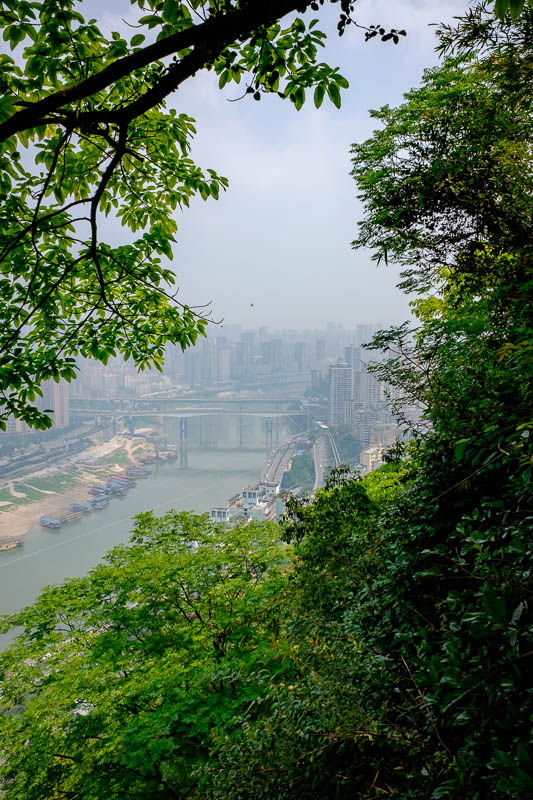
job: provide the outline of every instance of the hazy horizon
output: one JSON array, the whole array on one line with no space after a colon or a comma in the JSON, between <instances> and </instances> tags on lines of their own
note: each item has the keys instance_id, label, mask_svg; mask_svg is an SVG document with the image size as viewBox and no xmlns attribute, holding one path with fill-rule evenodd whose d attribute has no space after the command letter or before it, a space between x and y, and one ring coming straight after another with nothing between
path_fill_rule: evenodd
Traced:
<instances>
[{"instance_id":1,"label":"hazy horizon","mask_svg":"<svg viewBox=\"0 0 533 800\"><path fill-rule=\"evenodd\" d=\"M350 173L350 144L369 138L375 125L367 109L401 103L403 93L419 83L424 69L436 64L434 31L428 24L448 20L468 7L466 0L445 0L437 5L429 0L401 0L393 5L385 0L357 3L357 19L362 23L407 29L407 37L397 45L373 40L365 44L363 31L350 27L340 39L335 29L339 8L331 4L305 16L318 17L329 36L321 58L338 67L351 84L343 94L340 111L327 100L317 112L310 95L300 113L290 103L273 96L229 102L240 95L242 86L230 85L219 91L217 76L202 71L171 96L168 105L195 118L198 132L193 142L192 157L201 168L213 168L229 179L229 188L218 201L193 200L190 208L177 213L178 233L173 265L180 289L179 300L190 305L211 304L212 318L249 328L264 326L284 329L322 328L333 319L346 327L381 319L398 323L409 317L409 298L397 289L398 270L392 266L377 268L369 253L350 249L362 211ZM94 0L83 9L88 16L96 16L104 31L119 30L131 37L132 33L123 20L132 21L138 8L119 0L110 13L108 4ZM112 242L124 241L128 234L112 219L101 226Z\"/></svg>"}]
</instances>

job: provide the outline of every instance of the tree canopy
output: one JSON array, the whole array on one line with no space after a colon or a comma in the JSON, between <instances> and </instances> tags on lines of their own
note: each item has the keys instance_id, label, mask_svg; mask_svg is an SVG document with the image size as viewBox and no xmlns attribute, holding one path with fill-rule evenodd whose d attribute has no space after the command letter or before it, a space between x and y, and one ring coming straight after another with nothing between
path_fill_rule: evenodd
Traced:
<instances>
[{"instance_id":1,"label":"tree canopy","mask_svg":"<svg viewBox=\"0 0 533 800\"><path fill-rule=\"evenodd\" d=\"M26 630L3 663L1 705L19 708L12 716L0 715L1 741L10 753L0 784L11 798L40 800L44 797L135 798L202 796L203 773L217 736L238 726L240 716L253 709L270 677L283 673L289 661L281 636L274 641L286 603L286 573L291 561L290 549L281 545L273 525L252 525L231 532L208 522L204 516L170 513L157 520L149 512L138 517L130 546L119 546L88 576L45 591L34 606L11 619Z\"/></svg>"},{"instance_id":2,"label":"tree canopy","mask_svg":"<svg viewBox=\"0 0 533 800\"><path fill-rule=\"evenodd\" d=\"M354 247L370 246L377 261L395 261L404 267L403 288L424 291L452 272L471 284L489 281L490 264L497 264L498 256L513 252L515 263L498 264L494 269L519 270L531 257L532 190L530 141L532 112L533 80L528 52L531 33L531 12L530 7L517 23L495 27L494 20L478 7L470 26L483 29L475 43L491 45L484 58L443 29L440 43L453 51L444 66L426 72L422 87L409 92L403 105L395 109L384 107L371 115L383 125L368 142L353 146L353 171L366 211Z\"/></svg>"},{"instance_id":3,"label":"tree canopy","mask_svg":"<svg viewBox=\"0 0 533 800\"><path fill-rule=\"evenodd\" d=\"M11 413L32 425L47 427L52 422L33 405L43 380L76 377L76 355L105 361L118 353L141 368L162 366L166 342L188 347L204 332L210 315L205 307L192 307L175 292L176 276L170 265L177 226L175 213L189 204L191 197L216 198L227 186L227 179L195 164L190 155L195 120L164 105L169 95L204 68L218 74L221 89L231 82L243 85L243 96L259 100L266 94L275 94L301 108L310 90L317 108L326 96L338 108L347 82L338 69L318 59L326 37L315 18L305 21L297 12L319 11L325 0L274 0L270 3L244 0L135 0L139 16L128 37L119 32L104 36L96 20L83 18L78 0L4 0L0 5L0 26L13 55L0 54L0 276L2 295L0 314L0 426ZM112 214L129 231L121 244L110 244L102 234L102 219ZM338 32L352 24L353 0L341 0ZM377 28L366 30L367 35L398 41L401 32Z\"/></svg>"}]
</instances>

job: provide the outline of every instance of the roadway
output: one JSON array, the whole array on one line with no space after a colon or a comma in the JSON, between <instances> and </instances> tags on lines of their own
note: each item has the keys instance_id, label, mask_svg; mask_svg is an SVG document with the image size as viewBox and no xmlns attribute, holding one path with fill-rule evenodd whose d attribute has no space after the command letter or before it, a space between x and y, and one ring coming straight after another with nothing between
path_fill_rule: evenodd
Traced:
<instances>
[{"instance_id":1,"label":"roadway","mask_svg":"<svg viewBox=\"0 0 533 800\"><path fill-rule=\"evenodd\" d=\"M313 452L315 479L313 489L315 491L319 488L323 487L325 482L324 475L327 464L327 440L325 435L321 434L316 440L313 446Z\"/></svg>"},{"instance_id":2,"label":"roadway","mask_svg":"<svg viewBox=\"0 0 533 800\"><path fill-rule=\"evenodd\" d=\"M322 487L325 483L324 474L327 468L329 468L330 457L328 450L330 451L335 467L339 467L341 462L339 453L333 436L330 431L324 427L313 445L313 454L315 474L314 491Z\"/></svg>"},{"instance_id":3,"label":"roadway","mask_svg":"<svg viewBox=\"0 0 533 800\"><path fill-rule=\"evenodd\" d=\"M261 482L272 482L280 484L284 473L287 469L288 463L296 451L296 442L290 441L276 450L271 455L261 475Z\"/></svg>"},{"instance_id":4,"label":"roadway","mask_svg":"<svg viewBox=\"0 0 533 800\"><path fill-rule=\"evenodd\" d=\"M335 467L339 467L341 462L339 453L333 436L329 430L326 430L325 432L328 438L331 450L333 457Z\"/></svg>"}]
</instances>

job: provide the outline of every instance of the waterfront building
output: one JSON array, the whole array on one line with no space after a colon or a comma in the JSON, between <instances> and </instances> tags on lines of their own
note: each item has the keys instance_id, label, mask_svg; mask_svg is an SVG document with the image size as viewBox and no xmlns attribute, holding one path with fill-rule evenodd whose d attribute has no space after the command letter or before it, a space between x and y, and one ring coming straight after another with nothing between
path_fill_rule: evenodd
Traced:
<instances>
[{"instance_id":1,"label":"waterfront building","mask_svg":"<svg viewBox=\"0 0 533 800\"><path fill-rule=\"evenodd\" d=\"M243 507L253 506L257 505L259 498L259 486L254 486L252 487L247 487L243 490L242 495L242 503Z\"/></svg>"},{"instance_id":2,"label":"waterfront building","mask_svg":"<svg viewBox=\"0 0 533 800\"><path fill-rule=\"evenodd\" d=\"M279 494L280 490L280 484L275 482L270 482L266 481L259 484L259 490L261 495L273 495L275 496Z\"/></svg>"},{"instance_id":3,"label":"waterfront building","mask_svg":"<svg viewBox=\"0 0 533 800\"><path fill-rule=\"evenodd\" d=\"M231 515L231 509L227 507L212 507L209 511L209 515L211 520L219 522L228 522Z\"/></svg>"},{"instance_id":4,"label":"waterfront building","mask_svg":"<svg viewBox=\"0 0 533 800\"><path fill-rule=\"evenodd\" d=\"M276 497L273 495L265 495L262 500L248 510L248 515L250 519L260 522L267 520L276 521L277 517L277 512Z\"/></svg>"}]
</instances>

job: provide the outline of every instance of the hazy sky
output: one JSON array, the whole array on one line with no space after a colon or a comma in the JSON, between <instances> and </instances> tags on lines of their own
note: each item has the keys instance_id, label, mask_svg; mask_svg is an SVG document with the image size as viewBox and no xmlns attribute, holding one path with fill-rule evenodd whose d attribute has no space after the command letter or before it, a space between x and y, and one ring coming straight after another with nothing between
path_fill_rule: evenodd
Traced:
<instances>
[{"instance_id":1,"label":"hazy sky","mask_svg":"<svg viewBox=\"0 0 533 800\"><path fill-rule=\"evenodd\" d=\"M350 173L350 144L368 138L374 128L367 109L400 103L403 93L419 83L424 68L436 64L434 31L429 24L444 21L465 10L468 0L360 0L357 18L362 23L407 29L408 36L396 46L376 40L365 44L363 32L350 27L340 40L335 30L339 6L331 5L319 12L329 36L322 60L339 67L350 83L339 111L326 100L320 110L315 110L311 95L299 113L289 103L274 96L255 102L251 97L236 103L227 102L239 94L237 85L228 85L220 92L216 75L200 73L171 98L170 105L196 118L198 131L191 154L200 166L214 168L230 180L229 189L218 202L197 200L178 217L178 244L174 261L183 303L198 304L212 301L213 316L248 327L321 328L331 319L349 327L369 321L400 322L408 316L408 298L396 289L397 273L393 268L376 267L369 253L350 249L362 211ZM109 8L109 2L91 0L89 15L98 16L104 29L124 30L123 17L134 22L136 10L125 0L112 3L113 12L96 10Z\"/></svg>"}]
</instances>

